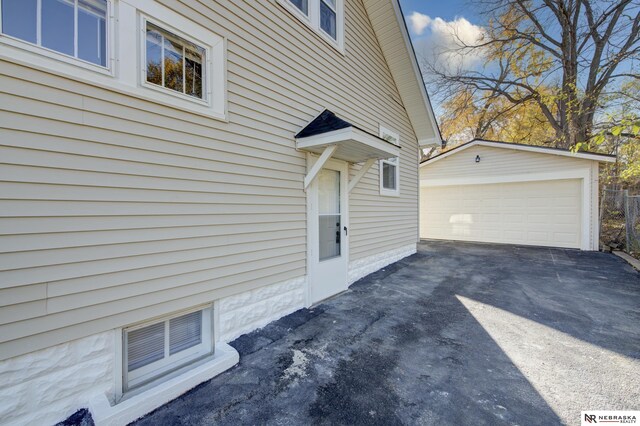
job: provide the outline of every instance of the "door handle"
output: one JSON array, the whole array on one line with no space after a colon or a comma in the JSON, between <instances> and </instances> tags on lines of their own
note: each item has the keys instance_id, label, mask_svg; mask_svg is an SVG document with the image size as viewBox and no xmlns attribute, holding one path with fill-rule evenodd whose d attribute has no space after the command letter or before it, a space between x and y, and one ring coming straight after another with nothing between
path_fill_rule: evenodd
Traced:
<instances>
[{"instance_id":1,"label":"door handle","mask_svg":"<svg viewBox=\"0 0 640 426\"><path fill-rule=\"evenodd\" d=\"M348 229L345 225L344 228L343 228L345 232L345 235L348 236Z\"/></svg>"}]
</instances>

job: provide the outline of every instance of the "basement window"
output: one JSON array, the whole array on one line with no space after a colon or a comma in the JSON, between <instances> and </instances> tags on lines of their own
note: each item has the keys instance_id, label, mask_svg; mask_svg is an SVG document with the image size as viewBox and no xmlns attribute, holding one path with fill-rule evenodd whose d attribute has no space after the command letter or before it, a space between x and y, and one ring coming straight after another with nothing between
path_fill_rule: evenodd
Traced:
<instances>
[{"instance_id":1,"label":"basement window","mask_svg":"<svg viewBox=\"0 0 640 426\"><path fill-rule=\"evenodd\" d=\"M183 312L123 329L123 385L124 391L140 386L208 355L213 352L212 325L212 311L211 306L188 312Z\"/></svg>"}]
</instances>

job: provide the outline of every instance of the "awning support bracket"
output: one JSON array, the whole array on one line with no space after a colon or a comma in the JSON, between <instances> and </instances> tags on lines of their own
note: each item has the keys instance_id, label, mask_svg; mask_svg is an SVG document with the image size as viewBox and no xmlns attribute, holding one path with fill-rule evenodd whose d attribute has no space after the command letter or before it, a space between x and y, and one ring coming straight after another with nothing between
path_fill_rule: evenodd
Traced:
<instances>
[{"instance_id":1,"label":"awning support bracket","mask_svg":"<svg viewBox=\"0 0 640 426\"><path fill-rule=\"evenodd\" d=\"M328 145L324 150L307 175L304 179L304 189L306 190L313 181L317 175L334 153L338 149L337 145Z\"/></svg>"},{"instance_id":2,"label":"awning support bracket","mask_svg":"<svg viewBox=\"0 0 640 426\"><path fill-rule=\"evenodd\" d=\"M369 158L363 165L358 172L349 183L348 186L348 190L349 194L352 191L359 181L367 172L376 161L376 159L374 158Z\"/></svg>"}]
</instances>

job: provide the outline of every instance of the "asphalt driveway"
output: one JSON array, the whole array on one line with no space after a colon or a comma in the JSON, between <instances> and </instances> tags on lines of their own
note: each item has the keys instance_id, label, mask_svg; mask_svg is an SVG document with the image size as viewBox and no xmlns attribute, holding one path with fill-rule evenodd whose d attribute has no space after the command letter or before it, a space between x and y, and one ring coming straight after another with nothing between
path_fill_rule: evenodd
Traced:
<instances>
[{"instance_id":1,"label":"asphalt driveway","mask_svg":"<svg viewBox=\"0 0 640 426\"><path fill-rule=\"evenodd\" d=\"M452 424L578 424L581 409L640 409L640 274L614 255L568 250L441 242L422 242L418 253L359 281L350 290L310 310L302 310L231 343L242 355L239 365L164 406L139 421L137 425L285 424Z\"/></svg>"}]
</instances>

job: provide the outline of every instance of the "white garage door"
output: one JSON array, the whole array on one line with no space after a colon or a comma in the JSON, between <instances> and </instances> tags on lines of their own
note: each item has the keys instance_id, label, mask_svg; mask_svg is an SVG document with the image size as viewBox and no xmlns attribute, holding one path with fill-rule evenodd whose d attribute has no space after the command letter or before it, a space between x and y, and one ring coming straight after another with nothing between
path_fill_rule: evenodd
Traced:
<instances>
[{"instance_id":1,"label":"white garage door","mask_svg":"<svg viewBox=\"0 0 640 426\"><path fill-rule=\"evenodd\" d=\"M534 182L430 187L421 187L421 198L420 221L422 238L488 242L559 247L580 248L581 238L581 181L577 179Z\"/></svg>"}]
</instances>

